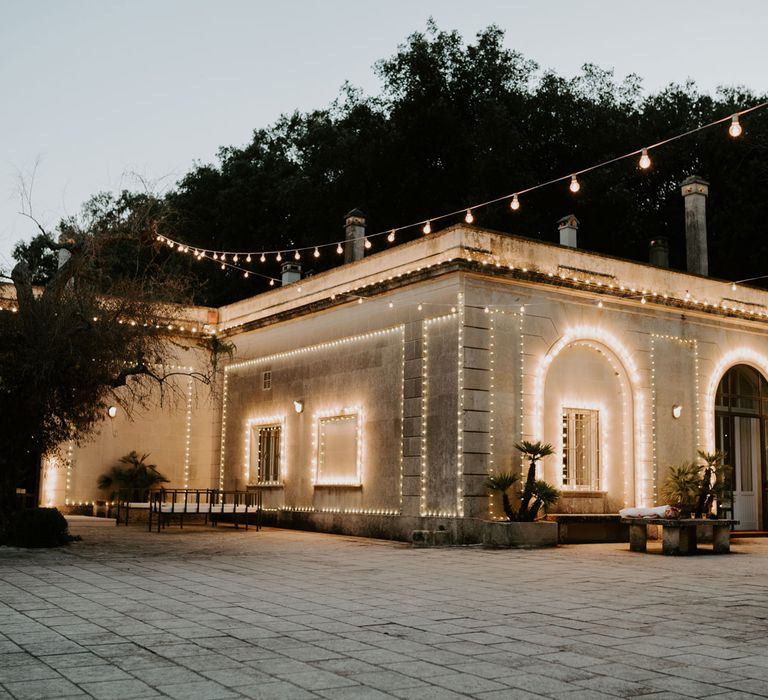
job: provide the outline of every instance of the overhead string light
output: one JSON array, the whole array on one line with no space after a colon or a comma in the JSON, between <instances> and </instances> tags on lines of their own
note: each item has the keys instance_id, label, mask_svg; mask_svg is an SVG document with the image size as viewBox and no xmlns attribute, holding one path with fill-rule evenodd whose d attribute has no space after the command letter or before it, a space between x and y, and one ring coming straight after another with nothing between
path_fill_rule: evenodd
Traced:
<instances>
[{"instance_id":1,"label":"overhead string light","mask_svg":"<svg viewBox=\"0 0 768 700\"><path fill-rule=\"evenodd\" d=\"M640 153L638 165L643 171L651 166L651 160L649 154L651 150L694 134L717 125L729 122L728 133L734 138L741 136L743 132L740 117L768 106L768 100L740 111L649 145L639 150L635 149L624 154L576 171L570 174L556 177L510 194L505 194L490 200L463 207L457 210L432 217L422 222L414 223L367 235L368 240L384 235L389 243L394 243L396 232L417 227L426 235L432 233L432 222L452 218L462 215L466 223L474 223L476 210L504 201L509 201L509 206L512 211L518 211L520 207L519 197L530 192L564 181L569 182L569 190L575 194L582 188L577 177L628 158L634 158ZM294 257L306 251L313 254L321 248L326 246L335 246L337 254L344 253L343 241L295 249ZM182 253L189 252L189 247L166 236L158 236L157 240ZM227 251L203 251L195 257L226 261ZM260 262L266 262L268 255L276 254L276 262L282 262L282 250L263 251L260 257ZM230 253L230 255L246 256L246 252Z\"/></svg>"},{"instance_id":2,"label":"overhead string light","mask_svg":"<svg viewBox=\"0 0 768 700\"><path fill-rule=\"evenodd\" d=\"M734 114L731 118L731 123L728 130L730 136L734 138L739 137L742 133L742 128L740 123L738 114Z\"/></svg>"},{"instance_id":3,"label":"overhead string light","mask_svg":"<svg viewBox=\"0 0 768 700\"><path fill-rule=\"evenodd\" d=\"M318 248L319 247L315 247L313 254L313 255L315 258L319 258L320 256L320 252Z\"/></svg>"},{"instance_id":4,"label":"overhead string light","mask_svg":"<svg viewBox=\"0 0 768 700\"><path fill-rule=\"evenodd\" d=\"M372 244L369 238L367 237L366 237L364 242L364 246L366 249L370 249L372 246Z\"/></svg>"}]
</instances>

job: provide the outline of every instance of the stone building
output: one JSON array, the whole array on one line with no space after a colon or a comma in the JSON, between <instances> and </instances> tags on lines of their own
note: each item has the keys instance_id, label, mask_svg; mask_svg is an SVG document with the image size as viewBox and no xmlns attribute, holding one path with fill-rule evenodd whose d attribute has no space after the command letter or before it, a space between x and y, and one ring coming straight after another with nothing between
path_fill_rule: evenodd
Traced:
<instances>
[{"instance_id":1,"label":"stone building","mask_svg":"<svg viewBox=\"0 0 768 700\"><path fill-rule=\"evenodd\" d=\"M499 512L482 483L490 472L520 467L514 444L521 439L550 441L557 453L542 462L542 476L563 491L558 512L609 513L625 506L657 504L667 466L696 458L697 450L724 449L734 469L732 507L744 530L766 529L766 429L768 425L768 292L706 277L705 183L695 177L683 184L689 237L689 273L670 270L657 240L652 251L653 266L579 250L575 216L559 221L561 245L543 243L462 224L373 255L363 256L364 218L351 212L347 230L352 260L343 266L215 310L215 329L238 347L214 402L190 387L187 405L174 413L158 411L130 422L117 416L90 445L72 449L68 470L69 478L47 488L47 500L77 502L97 499L95 477L113 460L131 449L151 453L174 487L240 489L261 483L265 505L279 524L406 539L413 529L447 529L462 542L476 540L480 521Z\"/></svg>"}]
</instances>

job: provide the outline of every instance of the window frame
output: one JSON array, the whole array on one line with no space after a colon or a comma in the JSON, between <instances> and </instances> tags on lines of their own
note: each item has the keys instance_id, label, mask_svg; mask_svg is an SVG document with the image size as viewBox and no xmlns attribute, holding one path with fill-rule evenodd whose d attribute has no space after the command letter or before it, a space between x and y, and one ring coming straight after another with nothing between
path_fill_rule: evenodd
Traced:
<instances>
[{"instance_id":1,"label":"window frame","mask_svg":"<svg viewBox=\"0 0 768 700\"><path fill-rule=\"evenodd\" d=\"M571 492L600 492L603 486L602 471L602 460L604 456L600 415L601 411L596 407L577 407L568 405L561 408L561 481L563 490ZM589 474L588 483L576 484L579 477L575 451L578 446L571 446L570 430L576 434L578 415L585 415L589 417L589 424L592 437L589 449L590 455L589 463L587 467ZM575 434L572 440L578 440Z\"/></svg>"}]
</instances>

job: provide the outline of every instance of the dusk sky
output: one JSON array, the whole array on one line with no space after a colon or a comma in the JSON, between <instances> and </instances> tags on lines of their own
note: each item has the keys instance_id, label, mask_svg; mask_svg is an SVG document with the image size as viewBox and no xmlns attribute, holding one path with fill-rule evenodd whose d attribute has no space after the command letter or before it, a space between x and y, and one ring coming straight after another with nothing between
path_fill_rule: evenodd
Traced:
<instances>
[{"instance_id":1,"label":"dusk sky","mask_svg":"<svg viewBox=\"0 0 768 700\"><path fill-rule=\"evenodd\" d=\"M634 3L599 0L581 2L509 0L390 0L380 3L345 0L264 2L240 0L201 1L197 0L0 0L0 270L9 271L11 245L35 234L34 224L19 215L18 178L29 180L37 164L32 199L34 215L51 230L62 216L76 213L81 203L97 191L139 187L134 172L164 191L197 162L213 162L219 145L245 145L254 129L269 125L282 113L328 106L345 80L373 94L380 88L372 67L378 59L390 56L412 31L423 30L430 15L441 29L458 29L467 40L492 22L506 31L506 45L565 76L573 76L586 61L614 69L619 78L631 72L641 75L646 91L691 78L704 90L713 91L720 85L743 85L762 95L768 92L768 1L744 0L730 5L713 0L684 3L655 0Z\"/></svg>"}]
</instances>

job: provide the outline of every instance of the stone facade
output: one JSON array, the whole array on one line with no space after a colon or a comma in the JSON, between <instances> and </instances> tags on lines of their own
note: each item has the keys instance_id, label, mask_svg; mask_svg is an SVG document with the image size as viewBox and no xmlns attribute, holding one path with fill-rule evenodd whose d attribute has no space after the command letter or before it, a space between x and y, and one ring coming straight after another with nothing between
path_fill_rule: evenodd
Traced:
<instances>
[{"instance_id":1,"label":"stone facade","mask_svg":"<svg viewBox=\"0 0 768 700\"><path fill-rule=\"evenodd\" d=\"M277 522L295 526L407 539L409 531L448 529L457 540L478 540L479 520L497 514L498 505L482 485L489 471L519 469L520 461L513 444L520 439L551 441L557 453L542 463L542 476L564 491L557 511L579 513L616 512L620 507L657 504L666 467L715 449L715 392L727 369L744 363L768 377L768 293L715 280L460 225L218 310L218 332L237 344L236 356L226 369L217 401L198 396L178 414L155 413L143 423L108 424L93 444L73 451L74 469L66 499L77 502L96 498L94 480L106 461L132 449L151 453L173 478L173 486L242 489L256 482L267 428L279 436L278 477L265 486L265 504ZM592 420L593 475L577 474L584 461L563 459L567 429L583 437L585 420ZM765 516L761 487L754 494L755 517L762 529ZM760 485L766 480L763 456L757 454Z\"/></svg>"}]
</instances>

